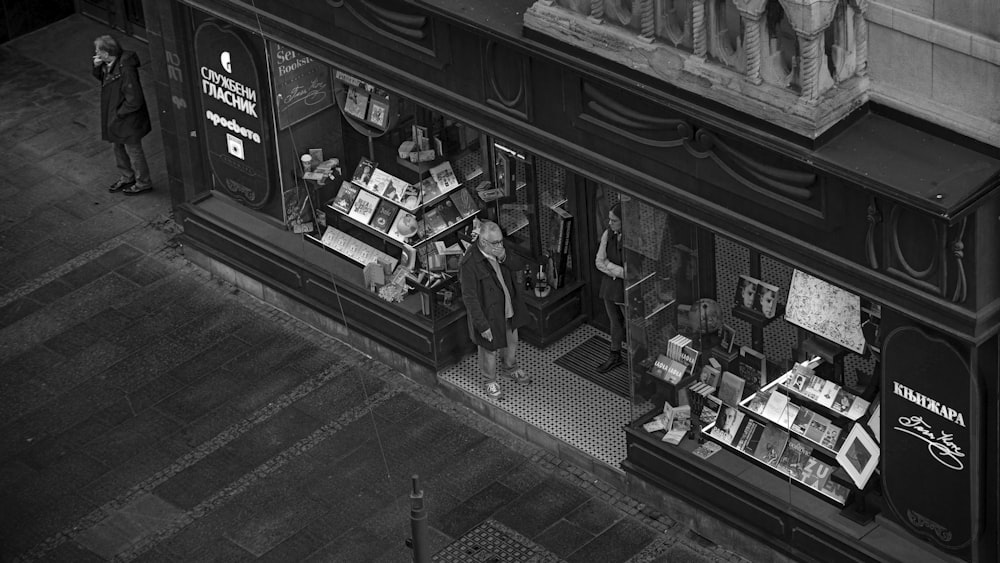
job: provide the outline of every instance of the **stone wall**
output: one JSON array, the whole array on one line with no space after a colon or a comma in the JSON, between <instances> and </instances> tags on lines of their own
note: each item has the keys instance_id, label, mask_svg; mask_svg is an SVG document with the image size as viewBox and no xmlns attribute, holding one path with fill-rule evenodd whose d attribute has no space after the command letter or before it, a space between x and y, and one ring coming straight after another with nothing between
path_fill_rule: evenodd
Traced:
<instances>
[{"instance_id":1,"label":"stone wall","mask_svg":"<svg viewBox=\"0 0 1000 563\"><path fill-rule=\"evenodd\" d=\"M871 99L1000 148L1000 5L994 0L882 0L871 4L868 11L869 27L869 65L871 80Z\"/></svg>"}]
</instances>

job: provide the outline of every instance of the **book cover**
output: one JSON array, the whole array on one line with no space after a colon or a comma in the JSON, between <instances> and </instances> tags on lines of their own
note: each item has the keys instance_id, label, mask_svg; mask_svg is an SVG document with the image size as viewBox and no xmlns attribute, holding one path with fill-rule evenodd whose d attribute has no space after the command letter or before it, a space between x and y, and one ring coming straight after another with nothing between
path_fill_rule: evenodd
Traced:
<instances>
[{"instance_id":1,"label":"book cover","mask_svg":"<svg viewBox=\"0 0 1000 563\"><path fill-rule=\"evenodd\" d=\"M699 381L716 388L720 388L720 381L722 374L720 369L707 363L703 365L700 375L699 373Z\"/></svg>"},{"instance_id":2,"label":"book cover","mask_svg":"<svg viewBox=\"0 0 1000 563\"><path fill-rule=\"evenodd\" d=\"M362 187L366 187L371 178L372 175L377 167L376 163L366 158L362 157L357 166L352 177L352 182Z\"/></svg>"},{"instance_id":3,"label":"book cover","mask_svg":"<svg viewBox=\"0 0 1000 563\"><path fill-rule=\"evenodd\" d=\"M840 386L832 381L826 381L823 387L815 401L825 407L832 408L835 397L840 390Z\"/></svg>"},{"instance_id":4,"label":"book cover","mask_svg":"<svg viewBox=\"0 0 1000 563\"><path fill-rule=\"evenodd\" d=\"M746 382L747 387L752 390L756 390L766 385L766 362L765 357L761 352L745 346L741 346L740 351L739 374Z\"/></svg>"},{"instance_id":5,"label":"book cover","mask_svg":"<svg viewBox=\"0 0 1000 563\"><path fill-rule=\"evenodd\" d=\"M821 490L833 472L833 468L828 464L814 457L809 457L802 471L801 481L807 485L817 490Z\"/></svg>"},{"instance_id":6,"label":"book cover","mask_svg":"<svg viewBox=\"0 0 1000 563\"><path fill-rule=\"evenodd\" d=\"M345 214L349 213L358 194L360 188L350 182L344 181L341 186L338 192L332 201L331 206L338 211Z\"/></svg>"},{"instance_id":7,"label":"book cover","mask_svg":"<svg viewBox=\"0 0 1000 563\"><path fill-rule=\"evenodd\" d=\"M830 421L827 417L815 412L805 433L806 438L818 444L822 442L822 439L830 425Z\"/></svg>"},{"instance_id":8,"label":"book cover","mask_svg":"<svg viewBox=\"0 0 1000 563\"><path fill-rule=\"evenodd\" d=\"M848 494L850 493L850 489L843 485L831 479L827 479L821 490L824 493L833 498L841 503L846 503Z\"/></svg>"},{"instance_id":9,"label":"book cover","mask_svg":"<svg viewBox=\"0 0 1000 563\"><path fill-rule=\"evenodd\" d=\"M773 422L777 422L783 417L787 417L787 411L789 403L788 396L780 392L772 392L761 414L765 418Z\"/></svg>"},{"instance_id":10,"label":"book cover","mask_svg":"<svg viewBox=\"0 0 1000 563\"><path fill-rule=\"evenodd\" d=\"M812 448L807 446L797 439L792 436L788 441L778 461L777 468L782 472L798 480L802 480L802 472L812 453Z\"/></svg>"},{"instance_id":11,"label":"book cover","mask_svg":"<svg viewBox=\"0 0 1000 563\"><path fill-rule=\"evenodd\" d=\"M366 119L368 122L378 127L383 129L387 126L389 106L387 100L370 96L368 107L368 111Z\"/></svg>"},{"instance_id":12,"label":"book cover","mask_svg":"<svg viewBox=\"0 0 1000 563\"><path fill-rule=\"evenodd\" d=\"M732 373L727 371L722 374L720 385L718 389L718 396L723 403L735 407L742 401L745 382L746 381Z\"/></svg>"},{"instance_id":13,"label":"book cover","mask_svg":"<svg viewBox=\"0 0 1000 563\"><path fill-rule=\"evenodd\" d=\"M818 376L814 375L809 377L809 378L801 392L803 395L811 400L816 401L819 397L822 390L826 383L826 380Z\"/></svg>"},{"instance_id":14,"label":"book cover","mask_svg":"<svg viewBox=\"0 0 1000 563\"><path fill-rule=\"evenodd\" d=\"M796 433L805 436L814 413L809 409L804 407L800 407L799 411L793 421L791 426L791 430Z\"/></svg>"},{"instance_id":15,"label":"book cover","mask_svg":"<svg viewBox=\"0 0 1000 563\"><path fill-rule=\"evenodd\" d=\"M365 186L366 189L371 192L382 196L386 189L393 180L393 176L383 170L376 168L370 177L369 181Z\"/></svg>"},{"instance_id":16,"label":"book cover","mask_svg":"<svg viewBox=\"0 0 1000 563\"><path fill-rule=\"evenodd\" d=\"M844 389L840 388L834 398L831 408L834 411L845 416L849 411L853 402L853 395Z\"/></svg>"},{"instance_id":17,"label":"book cover","mask_svg":"<svg viewBox=\"0 0 1000 563\"><path fill-rule=\"evenodd\" d=\"M396 216L390 229L388 234L395 239L401 241L405 241L416 234L418 229L418 223L414 215L406 211L401 210Z\"/></svg>"},{"instance_id":18,"label":"book cover","mask_svg":"<svg viewBox=\"0 0 1000 563\"><path fill-rule=\"evenodd\" d=\"M440 164L431 168L430 173L439 187L442 193L447 193L461 185L453 170L450 162L445 161Z\"/></svg>"},{"instance_id":19,"label":"book cover","mask_svg":"<svg viewBox=\"0 0 1000 563\"><path fill-rule=\"evenodd\" d=\"M425 204L429 203L443 195L443 193L437 183L432 176L423 179L419 184L422 200Z\"/></svg>"},{"instance_id":20,"label":"book cover","mask_svg":"<svg viewBox=\"0 0 1000 563\"><path fill-rule=\"evenodd\" d=\"M810 375L793 373L785 382L785 386L797 392L802 393L810 377Z\"/></svg>"},{"instance_id":21,"label":"book cover","mask_svg":"<svg viewBox=\"0 0 1000 563\"><path fill-rule=\"evenodd\" d=\"M399 206L383 198L378 204L376 211L369 225L383 233L387 233L393 223L396 214L399 209Z\"/></svg>"},{"instance_id":22,"label":"book cover","mask_svg":"<svg viewBox=\"0 0 1000 563\"><path fill-rule=\"evenodd\" d=\"M852 401L851 407L847 410L846 416L852 420L857 420L863 416L867 411L870 405L870 402L859 397L855 396Z\"/></svg>"},{"instance_id":23,"label":"book cover","mask_svg":"<svg viewBox=\"0 0 1000 563\"><path fill-rule=\"evenodd\" d=\"M824 434L820 443L822 446L834 451L839 450L839 439L841 435L841 428L831 423Z\"/></svg>"},{"instance_id":24,"label":"book cover","mask_svg":"<svg viewBox=\"0 0 1000 563\"><path fill-rule=\"evenodd\" d=\"M785 447L788 437L787 431L776 425L768 424L764 429L753 453L754 457L768 465L773 467L777 466L781 454Z\"/></svg>"},{"instance_id":25,"label":"book cover","mask_svg":"<svg viewBox=\"0 0 1000 563\"><path fill-rule=\"evenodd\" d=\"M373 216L380 200L377 196L369 192L359 190L359 192L349 213L350 217L363 224L367 225Z\"/></svg>"},{"instance_id":26,"label":"book cover","mask_svg":"<svg viewBox=\"0 0 1000 563\"><path fill-rule=\"evenodd\" d=\"M753 455L753 453L756 449L764 430L765 426L756 420L749 418L745 418L745 423L735 447L741 451L749 455Z\"/></svg>"},{"instance_id":27,"label":"book cover","mask_svg":"<svg viewBox=\"0 0 1000 563\"><path fill-rule=\"evenodd\" d=\"M450 198L444 199L435 207L438 211L441 218L443 219L447 226L452 226L462 219L454 203Z\"/></svg>"},{"instance_id":28,"label":"book cover","mask_svg":"<svg viewBox=\"0 0 1000 563\"><path fill-rule=\"evenodd\" d=\"M728 445L732 444L745 416L737 407L725 405L717 417L716 422L709 433L714 438Z\"/></svg>"},{"instance_id":29,"label":"book cover","mask_svg":"<svg viewBox=\"0 0 1000 563\"><path fill-rule=\"evenodd\" d=\"M752 398L747 405L747 409L756 414L762 414L773 390L768 390L762 390L754 394Z\"/></svg>"},{"instance_id":30,"label":"book cover","mask_svg":"<svg viewBox=\"0 0 1000 563\"><path fill-rule=\"evenodd\" d=\"M722 447L715 442L708 441L693 450L692 454L702 459L707 459L722 449Z\"/></svg>"},{"instance_id":31,"label":"book cover","mask_svg":"<svg viewBox=\"0 0 1000 563\"><path fill-rule=\"evenodd\" d=\"M449 197L454 203L461 217L464 218L473 215L479 211L478 207L472 197L466 189L457 189L451 193Z\"/></svg>"},{"instance_id":32,"label":"book cover","mask_svg":"<svg viewBox=\"0 0 1000 563\"><path fill-rule=\"evenodd\" d=\"M369 94L362 88L351 86L348 91L344 107L344 112L358 119L365 120L368 108Z\"/></svg>"},{"instance_id":33,"label":"book cover","mask_svg":"<svg viewBox=\"0 0 1000 563\"><path fill-rule=\"evenodd\" d=\"M722 407L722 404L717 397L709 396L705 398L700 418L700 422L702 427L715 422Z\"/></svg>"},{"instance_id":34,"label":"book cover","mask_svg":"<svg viewBox=\"0 0 1000 563\"><path fill-rule=\"evenodd\" d=\"M432 208L424 213L423 217L426 227L428 235L432 235L444 230L447 226L436 207Z\"/></svg>"}]
</instances>

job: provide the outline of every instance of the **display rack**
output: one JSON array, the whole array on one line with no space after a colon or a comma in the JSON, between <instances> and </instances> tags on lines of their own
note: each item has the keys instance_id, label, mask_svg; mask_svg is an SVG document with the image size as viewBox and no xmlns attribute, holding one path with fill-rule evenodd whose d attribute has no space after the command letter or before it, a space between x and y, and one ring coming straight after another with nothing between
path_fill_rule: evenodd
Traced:
<instances>
[{"instance_id":1,"label":"display rack","mask_svg":"<svg viewBox=\"0 0 1000 563\"><path fill-rule=\"evenodd\" d=\"M716 421L704 427L703 434L729 450L753 461L757 465L838 506L845 506L852 491L856 490L849 478L836 461L837 451L846 434L847 426L862 416L868 407L867 402L846 392L838 386L833 395L845 394L851 402L851 406L843 410L830 407L813 399L810 394L800 392L796 387L803 377L792 370L745 398L736 406L723 406ZM823 382L823 389L832 390L834 382ZM733 430L722 430L723 425L731 425Z\"/></svg>"}]
</instances>

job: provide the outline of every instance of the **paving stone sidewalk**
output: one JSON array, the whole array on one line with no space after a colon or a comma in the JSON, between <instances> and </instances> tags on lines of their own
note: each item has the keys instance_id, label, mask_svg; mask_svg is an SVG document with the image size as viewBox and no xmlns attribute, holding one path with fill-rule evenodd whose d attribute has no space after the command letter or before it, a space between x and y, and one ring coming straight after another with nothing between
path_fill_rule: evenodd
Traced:
<instances>
[{"instance_id":1,"label":"paving stone sidewalk","mask_svg":"<svg viewBox=\"0 0 1000 563\"><path fill-rule=\"evenodd\" d=\"M673 521L538 448L517 439L467 409L254 298L186 261L176 241L157 129L147 140L156 190L130 199L102 188L114 176L113 159L96 128L98 89L89 74L91 40L108 30L85 17L74 16L0 48L0 249L0 550L2 561L410 561L408 548L411 475L419 475L429 515L429 548L437 561L705 562L746 560L700 539L683 523ZM142 44L131 42L143 61L149 61Z\"/></svg>"}]
</instances>

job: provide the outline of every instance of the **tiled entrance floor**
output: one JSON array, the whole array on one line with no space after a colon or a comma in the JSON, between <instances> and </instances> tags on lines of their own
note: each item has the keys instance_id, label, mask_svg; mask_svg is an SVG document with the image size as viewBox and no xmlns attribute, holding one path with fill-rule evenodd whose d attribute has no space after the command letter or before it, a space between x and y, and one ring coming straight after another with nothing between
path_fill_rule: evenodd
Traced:
<instances>
[{"instance_id":1,"label":"tiled entrance floor","mask_svg":"<svg viewBox=\"0 0 1000 563\"><path fill-rule=\"evenodd\" d=\"M522 342L518 352L519 365L533 375L534 381L529 385L520 385L501 379L505 398L500 401L489 400L482 390L483 380L478 370L476 353L459 362L438 374L442 383L452 385L480 401L488 403L574 447L620 472L619 464L626 456L626 447L624 427L629 421L630 414L629 401L556 365L555 359L595 335L608 336L595 328L585 325L543 350Z\"/></svg>"}]
</instances>

